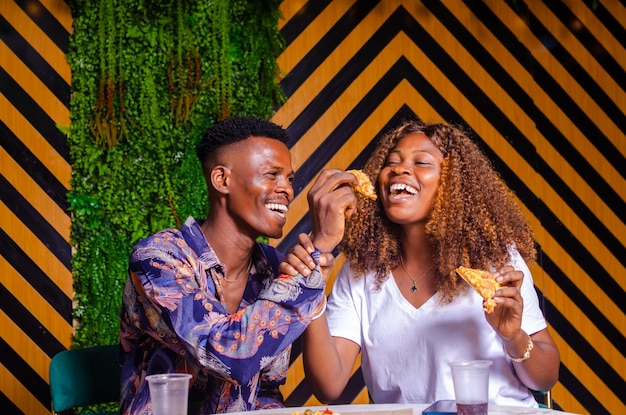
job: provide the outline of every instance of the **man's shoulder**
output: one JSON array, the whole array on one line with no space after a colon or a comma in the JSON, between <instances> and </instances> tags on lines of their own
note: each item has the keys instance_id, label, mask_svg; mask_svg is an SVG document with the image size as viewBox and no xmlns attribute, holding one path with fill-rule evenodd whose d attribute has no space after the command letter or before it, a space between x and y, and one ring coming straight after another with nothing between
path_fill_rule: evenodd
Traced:
<instances>
[{"instance_id":1,"label":"man's shoulder","mask_svg":"<svg viewBox=\"0 0 626 415\"><path fill-rule=\"evenodd\" d=\"M143 239L136 243L131 254L131 263L137 261L142 261L147 259L164 258L174 256L178 256L181 246L180 241L184 241L184 239L180 237L180 232L175 229L166 229L151 235Z\"/></svg>"},{"instance_id":2,"label":"man's shoulder","mask_svg":"<svg viewBox=\"0 0 626 415\"><path fill-rule=\"evenodd\" d=\"M171 228L167 228L154 233L140 240L136 243L135 248L139 248L154 245L161 245L166 244L170 241L173 241L182 237L181 231L179 229Z\"/></svg>"},{"instance_id":3,"label":"man's shoulder","mask_svg":"<svg viewBox=\"0 0 626 415\"><path fill-rule=\"evenodd\" d=\"M180 229L174 228L169 228L161 230L137 242L134 247L131 255L131 259L137 260L156 257L167 256L173 256L175 257L193 255L199 255L197 245L202 245L202 242L194 242L198 237L193 235L201 235L201 231L196 222L188 219Z\"/></svg>"},{"instance_id":4,"label":"man's shoulder","mask_svg":"<svg viewBox=\"0 0 626 415\"><path fill-rule=\"evenodd\" d=\"M168 228L160 230L138 241L136 245L136 248L144 247L154 245L163 245L171 242L179 245L178 240L183 240L193 238L195 234L201 234L201 231L197 222L194 218L190 217L183 224L180 229L176 228ZM189 233L189 237L185 235Z\"/></svg>"}]
</instances>

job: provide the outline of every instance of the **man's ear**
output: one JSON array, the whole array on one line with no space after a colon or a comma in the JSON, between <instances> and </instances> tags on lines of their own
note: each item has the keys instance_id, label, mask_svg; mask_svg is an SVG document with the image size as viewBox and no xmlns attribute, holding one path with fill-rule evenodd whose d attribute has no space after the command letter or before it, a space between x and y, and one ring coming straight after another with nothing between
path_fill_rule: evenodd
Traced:
<instances>
[{"instance_id":1,"label":"man's ear","mask_svg":"<svg viewBox=\"0 0 626 415\"><path fill-rule=\"evenodd\" d=\"M228 186L230 181L231 168L222 165L218 165L213 168L211 172L210 177L211 183L214 189L219 192L225 194L229 194L229 190Z\"/></svg>"}]
</instances>

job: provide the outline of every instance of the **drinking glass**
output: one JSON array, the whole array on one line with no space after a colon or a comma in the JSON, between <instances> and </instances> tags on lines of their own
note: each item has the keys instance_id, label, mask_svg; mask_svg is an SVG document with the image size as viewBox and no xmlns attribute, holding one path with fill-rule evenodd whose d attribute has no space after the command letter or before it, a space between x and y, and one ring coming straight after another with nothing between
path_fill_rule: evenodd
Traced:
<instances>
[{"instance_id":1,"label":"drinking glass","mask_svg":"<svg viewBox=\"0 0 626 415\"><path fill-rule=\"evenodd\" d=\"M458 415L487 415L488 407L488 398L489 370L492 362L488 360L464 360L450 363L455 394Z\"/></svg>"},{"instance_id":2,"label":"drinking glass","mask_svg":"<svg viewBox=\"0 0 626 415\"><path fill-rule=\"evenodd\" d=\"M146 376L148 382L152 407L153 415L187 415L188 403L188 394L191 374L173 373L166 374L157 374Z\"/></svg>"}]
</instances>

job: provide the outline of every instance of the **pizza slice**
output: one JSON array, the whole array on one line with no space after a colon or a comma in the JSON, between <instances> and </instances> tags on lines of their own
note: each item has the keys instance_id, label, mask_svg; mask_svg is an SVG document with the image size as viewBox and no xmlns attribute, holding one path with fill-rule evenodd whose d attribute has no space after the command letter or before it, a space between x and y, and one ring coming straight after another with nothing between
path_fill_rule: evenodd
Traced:
<instances>
[{"instance_id":1,"label":"pizza slice","mask_svg":"<svg viewBox=\"0 0 626 415\"><path fill-rule=\"evenodd\" d=\"M455 271L484 298L483 308L486 313L491 313L497 304L493 299L495 292L502 286L496 281L491 272L487 271L460 266Z\"/></svg>"},{"instance_id":2,"label":"pizza slice","mask_svg":"<svg viewBox=\"0 0 626 415\"><path fill-rule=\"evenodd\" d=\"M319 410L305 409L304 412L300 412L296 411L291 413L291 415L341 415L337 412L333 411L328 408L324 409L326 410L321 411Z\"/></svg>"},{"instance_id":3,"label":"pizza slice","mask_svg":"<svg viewBox=\"0 0 626 415\"><path fill-rule=\"evenodd\" d=\"M354 188L355 190L371 200L377 200L377 195L375 189L368 176L361 170L354 169L352 170L347 170L347 172L352 174L358 179L358 184Z\"/></svg>"}]
</instances>

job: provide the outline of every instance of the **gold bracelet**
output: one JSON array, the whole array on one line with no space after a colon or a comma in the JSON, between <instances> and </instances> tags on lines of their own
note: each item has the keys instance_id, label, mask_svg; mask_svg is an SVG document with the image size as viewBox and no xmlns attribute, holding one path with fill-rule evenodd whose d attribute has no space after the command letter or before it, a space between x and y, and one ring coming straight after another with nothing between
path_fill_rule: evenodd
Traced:
<instances>
[{"instance_id":1,"label":"gold bracelet","mask_svg":"<svg viewBox=\"0 0 626 415\"><path fill-rule=\"evenodd\" d=\"M504 345L504 349L509 358L514 362L518 362L516 363L522 362L526 360L530 357L530 353L533 348L534 348L534 344L530 336L531 335L528 335L528 339L529 339L527 347L523 355L521 355L523 356L518 358L511 355L506 348Z\"/></svg>"}]
</instances>

